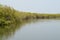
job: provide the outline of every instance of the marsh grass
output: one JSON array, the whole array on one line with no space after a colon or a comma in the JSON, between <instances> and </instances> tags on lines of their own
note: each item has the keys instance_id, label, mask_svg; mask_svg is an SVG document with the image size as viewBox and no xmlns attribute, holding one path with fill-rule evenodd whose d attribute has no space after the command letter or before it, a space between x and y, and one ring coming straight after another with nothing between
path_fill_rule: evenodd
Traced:
<instances>
[{"instance_id":1,"label":"marsh grass","mask_svg":"<svg viewBox=\"0 0 60 40\"><path fill-rule=\"evenodd\" d=\"M8 26L8 29L11 24L12 26L20 24L25 22L26 21L31 21L37 19L60 19L60 14L40 14L28 12L24 12L18 11L13 8L6 6L0 5L0 27L2 28L6 28L4 27Z\"/></svg>"}]
</instances>

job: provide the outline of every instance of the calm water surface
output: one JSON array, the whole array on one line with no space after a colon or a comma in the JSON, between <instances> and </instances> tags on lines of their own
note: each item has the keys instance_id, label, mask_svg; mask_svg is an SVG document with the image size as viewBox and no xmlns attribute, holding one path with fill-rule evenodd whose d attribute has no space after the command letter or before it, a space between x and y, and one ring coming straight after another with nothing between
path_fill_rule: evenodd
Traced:
<instances>
[{"instance_id":1,"label":"calm water surface","mask_svg":"<svg viewBox=\"0 0 60 40\"><path fill-rule=\"evenodd\" d=\"M24 25L22 25L22 28L18 29L13 36L9 37L8 36L8 40L60 40L60 20L40 20L40 21L29 23L28 23Z\"/></svg>"}]
</instances>

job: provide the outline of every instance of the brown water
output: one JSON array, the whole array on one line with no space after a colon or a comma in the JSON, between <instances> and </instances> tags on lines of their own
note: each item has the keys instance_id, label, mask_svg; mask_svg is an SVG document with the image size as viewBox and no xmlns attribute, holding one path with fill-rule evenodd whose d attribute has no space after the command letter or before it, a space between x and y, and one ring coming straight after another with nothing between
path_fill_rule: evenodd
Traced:
<instances>
[{"instance_id":1,"label":"brown water","mask_svg":"<svg viewBox=\"0 0 60 40\"><path fill-rule=\"evenodd\" d=\"M7 39L5 38L3 39L10 40L60 40L60 20L40 20L36 22L26 23L27 24L20 26L23 27L15 31L14 35L10 36L9 35Z\"/></svg>"}]
</instances>

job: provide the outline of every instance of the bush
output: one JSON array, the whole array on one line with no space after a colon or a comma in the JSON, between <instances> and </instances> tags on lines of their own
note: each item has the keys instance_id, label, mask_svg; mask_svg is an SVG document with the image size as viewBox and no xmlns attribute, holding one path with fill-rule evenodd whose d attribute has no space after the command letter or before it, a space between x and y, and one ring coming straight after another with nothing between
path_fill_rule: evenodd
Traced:
<instances>
[{"instance_id":1,"label":"bush","mask_svg":"<svg viewBox=\"0 0 60 40\"><path fill-rule=\"evenodd\" d=\"M8 26L8 25L14 24L15 25L18 24L18 22L20 22L19 17L18 17L15 15L16 13L15 14L16 10L14 10L14 9L6 6L2 6L2 5L0 6L0 27L2 27L2 26ZM18 14L18 13L17 13Z\"/></svg>"}]
</instances>

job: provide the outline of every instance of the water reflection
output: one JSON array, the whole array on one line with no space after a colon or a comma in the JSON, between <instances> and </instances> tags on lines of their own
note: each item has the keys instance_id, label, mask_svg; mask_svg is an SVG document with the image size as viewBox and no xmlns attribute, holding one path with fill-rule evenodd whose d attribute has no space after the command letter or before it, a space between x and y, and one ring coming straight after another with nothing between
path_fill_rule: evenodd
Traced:
<instances>
[{"instance_id":1,"label":"water reflection","mask_svg":"<svg viewBox=\"0 0 60 40\"><path fill-rule=\"evenodd\" d=\"M22 28L15 33L14 37L10 38L10 40L60 40L59 36L60 38L60 31L59 33L60 29L60 20L40 20L35 23L29 23L25 25L21 26L24 28Z\"/></svg>"},{"instance_id":2,"label":"water reflection","mask_svg":"<svg viewBox=\"0 0 60 40\"><path fill-rule=\"evenodd\" d=\"M27 20L26 22L26 20L18 24L13 24L6 26L1 27L0 25L0 40L5 40L6 38L6 40L10 37L13 36L16 31L17 30L21 28L21 26L27 23L31 22L31 20Z\"/></svg>"},{"instance_id":3,"label":"water reflection","mask_svg":"<svg viewBox=\"0 0 60 40\"><path fill-rule=\"evenodd\" d=\"M55 23L57 24L57 22L60 22L60 20L59 21L54 20L52 21L51 24L49 24L50 23L49 20L51 21L50 19L49 20L35 20L35 21L32 21L30 20L30 21L24 21L20 23L20 25L17 25L17 24L16 25L11 25L9 27L3 28L0 27L0 40L5 40L5 39L7 40L9 38L9 40L11 39L9 37L14 36L15 33L17 29L18 30L19 29L19 32L17 32L18 33L17 35L19 34L19 35L21 35L21 36L19 36L19 37L21 37L22 40L22 37L21 36L23 36L23 35L19 34L21 27L27 27L24 29L25 31L21 33L23 34L24 32L27 31L27 33L29 32L29 33L32 32L33 34L37 33L36 31L38 30L36 28L38 28L41 31L42 29L41 28L44 27L44 28L47 28L46 30L47 31L48 29L51 29L51 28L53 29L52 27L49 27L49 26L51 26L51 24L53 24L54 22L53 21L56 21ZM22 26L22 25L25 25L26 23L28 23L27 26ZM27 30L30 30L30 28L33 28L30 32L28 31ZM46 27L42 26L45 25L45 23L44 22L46 22ZM32 22L32 24L33 26L30 26L31 23L30 22ZM39 32L38 34L40 33L40 36L42 33ZM28 35L25 32L26 36ZM38 22L38 23L35 23L35 22ZM49 28L47 28L48 26ZM27 28L27 30L25 30ZM18 36L15 36L18 37ZM32 31L32 30L34 30ZM30 24L29 24L30 23ZM34 23L35 23L35 24ZM56 25L55 25L56 26ZM29 27L28 26L29 26ZM35 29L34 29L35 28ZM35 30L35 31L34 31ZM44 30L43 30L44 31ZM33 33L34 32L34 33ZM46 32L47 33L47 32ZM31 34L32 35L32 34ZM30 36L30 35L29 35ZM37 35L36 35L37 36ZM44 35L43 35L44 36ZM33 37L34 37L34 36Z\"/></svg>"},{"instance_id":4,"label":"water reflection","mask_svg":"<svg viewBox=\"0 0 60 40\"><path fill-rule=\"evenodd\" d=\"M13 35L14 35L15 32L19 27L20 29L19 25L15 24L17 25L10 25L5 27L4 25L4 27L0 27L0 40L4 40Z\"/></svg>"}]
</instances>

